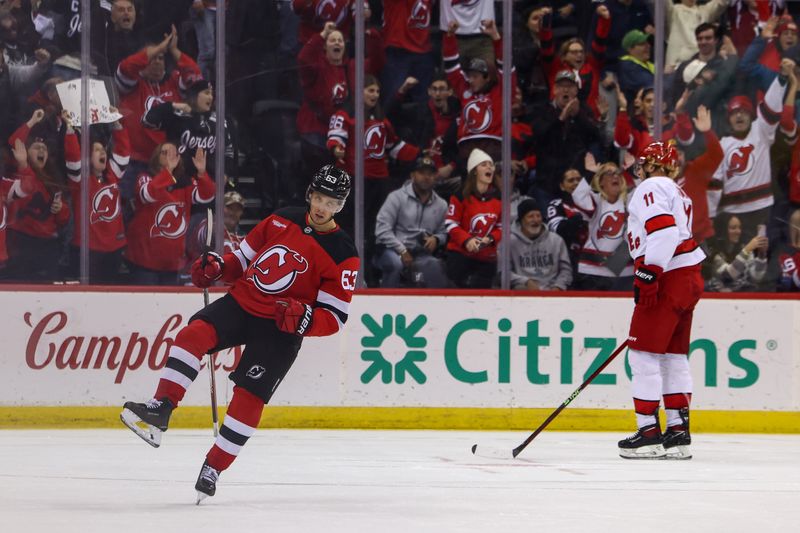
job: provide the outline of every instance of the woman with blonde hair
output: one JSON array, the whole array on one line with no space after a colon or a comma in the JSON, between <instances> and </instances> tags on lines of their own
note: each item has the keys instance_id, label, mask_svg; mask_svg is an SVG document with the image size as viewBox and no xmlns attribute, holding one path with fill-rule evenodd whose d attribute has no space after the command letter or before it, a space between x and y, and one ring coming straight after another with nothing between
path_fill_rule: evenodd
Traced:
<instances>
[{"instance_id":1,"label":"woman with blonde hair","mask_svg":"<svg viewBox=\"0 0 800 533\"><path fill-rule=\"evenodd\" d=\"M627 215L627 183L622 171L614 162L607 162L598 166L590 184L585 180L581 180L572 195L576 205L589 218L589 235L579 255L577 287L583 290L630 290L632 284L633 266L628 253L625 235Z\"/></svg>"}]
</instances>

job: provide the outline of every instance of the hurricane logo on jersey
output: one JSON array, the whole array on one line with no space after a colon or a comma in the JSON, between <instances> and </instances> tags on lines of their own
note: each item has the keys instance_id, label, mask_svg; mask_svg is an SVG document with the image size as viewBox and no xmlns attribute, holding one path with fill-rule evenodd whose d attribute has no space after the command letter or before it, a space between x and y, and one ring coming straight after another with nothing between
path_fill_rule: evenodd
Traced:
<instances>
[{"instance_id":1,"label":"hurricane logo on jersey","mask_svg":"<svg viewBox=\"0 0 800 533\"><path fill-rule=\"evenodd\" d=\"M340 26L347 12L347 6L348 0L323 0L316 6L315 21L323 26L325 22L335 22L337 27Z\"/></svg>"},{"instance_id":2,"label":"hurricane logo on jersey","mask_svg":"<svg viewBox=\"0 0 800 533\"><path fill-rule=\"evenodd\" d=\"M155 222L150 231L150 237L163 237L171 239L178 239L186 233L187 227L186 217L184 215L183 203L170 203L161 207L155 215Z\"/></svg>"},{"instance_id":3,"label":"hurricane logo on jersey","mask_svg":"<svg viewBox=\"0 0 800 533\"><path fill-rule=\"evenodd\" d=\"M346 99L348 95L348 91L347 87L345 83L336 83L332 89L332 100L334 104L341 104Z\"/></svg>"},{"instance_id":4,"label":"hurricane logo on jersey","mask_svg":"<svg viewBox=\"0 0 800 533\"><path fill-rule=\"evenodd\" d=\"M739 147L728 156L728 169L726 175L727 179L736 174L745 174L751 170L755 159L751 156L754 149L754 145L748 144L748 145Z\"/></svg>"},{"instance_id":5,"label":"hurricane logo on jersey","mask_svg":"<svg viewBox=\"0 0 800 533\"><path fill-rule=\"evenodd\" d=\"M118 216L120 211L119 190L116 184L112 184L101 188L95 194L92 199L92 210L90 216L90 223L103 222L109 222L113 220Z\"/></svg>"},{"instance_id":6,"label":"hurricane logo on jersey","mask_svg":"<svg viewBox=\"0 0 800 533\"><path fill-rule=\"evenodd\" d=\"M386 133L384 124L382 123L375 124L366 129L364 136L364 156L374 159L382 159L385 153Z\"/></svg>"},{"instance_id":7,"label":"hurricane logo on jersey","mask_svg":"<svg viewBox=\"0 0 800 533\"><path fill-rule=\"evenodd\" d=\"M275 294L283 292L293 284L299 274L305 273L308 268L308 261L297 252L282 245L276 245L261 254L254 262L248 270L248 277L258 289L267 294Z\"/></svg>"},{"instance_id":8,"label":"hurricane logo on jersey","mask_svg":"<svg viewBox=\"0 0 800 533\"><path fill-rule=\"evenodd\" d=\"M496 213L481 213L472 217L470 221L470 229L469 233L474 236L483 237L489 234L494 228L497 223L498 217Z\"/></svg>"},{"instance_id":9,"label":"hurricane logo on jersey","mask_svg":"<svg viewBox=\"0 0 800 533\"><path fill-rule=\"evenodd\" d=\"M430 23L430 0L417 0L411 10L408 22L408 26L414 28L428 28Z\"/></svg>"},{"instance_id":10,"label":"hurricane logo on jersey","mask_svg":"<svg viewBox=\"0 0 800 533\"><path fill-rule=\"evenodd\" d=\"M487 129L492 124L492 113L490 99L482 98L473 101L466 105L463 111L463 115L466 127L469 132L473 134L481 133Z\"/></svg>"},{"instance_id":11,"label":"hurricane logo on jersey","mask_svg":"<svg viewBox=\"0 0 800 533\"><path fill-rule=\"evenodd\" d=\"M621 211L610 211L602 214L599 223L596 235L598 239L602 238L611 239L617 239L621 237L625 226L626 218L626 214Z\"/></svg>"}]
</instances>

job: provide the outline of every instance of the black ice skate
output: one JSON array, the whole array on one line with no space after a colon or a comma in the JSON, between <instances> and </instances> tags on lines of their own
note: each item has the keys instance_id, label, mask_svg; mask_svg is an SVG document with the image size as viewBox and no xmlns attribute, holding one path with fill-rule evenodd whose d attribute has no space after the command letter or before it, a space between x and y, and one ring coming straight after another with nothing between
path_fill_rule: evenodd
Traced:
<instances>
[{"instance_id":1,"label":"black ice skate","mask_svg":"<svg viewBox=\"0 0 800 533\"><path fill-rule=\"evenodd\" d=\"M679 412L682 422L681 424L667 428L663 436L663 446L665 450L667 459L687 460L692 458L690 450L691 438L689 430L689 410L683 407Z\"/></svg>"},{"instance_id":2,"label":"black ice skate","mask_svg":"<svg viewBox=\"0 0 800 533\"><path fill-rule=\"evenodd\" d=\"M167 398L160 400L151 399L145 403L126 402L120 415L121 421L147 443L156 448L160 446L162 434L167 430L171 413L175 407Z\"/></svg>"},{"instance_id":3,"label":"black ice skate","mask_svg":"<svg viewBox=\"0 0 800 533\"><path fill-rule=\"evenodd\" d=\"M663 439L657 419L655 424L641 428L634 434L618 443L620 457L627 459L664 459L666 454L663 444Z\"/></svg>"},{"instance_id":4,"label":"black ice skate","mask_svg":"<svg viewBox=\"0 0 800 533\"><path fill-rule=\"evenodd\" d=\"M219 471L210 466L206 460L202 467L196 483L195 488L197 491L197 505L199 505L201 501L207 497L214 496L216 491L216 485L219 475Z\"/></svg>"}]
</instances>

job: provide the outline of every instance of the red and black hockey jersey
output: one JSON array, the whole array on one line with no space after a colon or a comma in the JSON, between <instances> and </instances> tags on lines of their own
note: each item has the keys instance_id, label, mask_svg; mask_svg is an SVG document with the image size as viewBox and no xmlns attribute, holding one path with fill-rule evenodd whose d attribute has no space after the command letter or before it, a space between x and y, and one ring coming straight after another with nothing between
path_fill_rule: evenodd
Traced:
<instances>
[{"instance_id":1,"label":"red and black hockey jersey","mask_svg":"<svg viewBox=\"0 0 800 533\"><path fill-rule=\"evenodd\" d=\"M298 41L305 44L315 33L320 33L328 21L336 24L336 28L342 32L346 37L350 35L350 29L353 23L355 5L353 0L292 0L292 9L298 16L300 20L298 31Z\"/></svg>"},{"instance_id":2,"label":"red and black hockey jersey","mask_svg":"<svg viewBox=\"0 0 800 533\"><path fill-rule=\"evenodd\" d=\"M433 0L383 0L383 22L386 47L394 47L416 53L425 53L431 51L430 32L431 15Z\"/></svg>"},{"instance_id":3,"label":"red and black hockey jersey","mask_svg":"<svg viewBox=\"0 0 800 533\"><path fill-rule=\"evenodd\" d=\"M369 178L388 178L389 174L387 156L406 162L414 160L419 153L419 148L406 143L397 136L392 125L387 118L379 119L373 115L366 114L364 128L364 175ZM347 142L355 138L355 116L346 110L340 110L331 116L329 128L327 145L329 149L337 145L342 145L345 149L344 164L336 163L352 175L355 171L355 150L353 142Z\"/></svg>"},{"instance_id":4,"label":"red and black hockey jersey","mask_svg":"<svg viewBox=\"0 0 800 533\"><path fill-rule=\"evenodd\" d=\"M451 196L445 223L448 234L447 249L461 253L477 260L492 262L497 260L497 245L502 237L501 224L502 204L499 191L491 187L486 193L480 196L472 195L464 199L461 191ZM466 241L473 237L482 238L489 235L495 240L492 245L485 247L473 254L468 253L465 247Z\"/></svg>"},{"instance_id":5,"label":"red and black hockey jersey","mask_svg":"<svg viewBox=\"0 0 800 533\"><path fill-rule=\"evenodd\" d=\"M148 65L147 53L143 50L126 58L119 64L115 77L115 82L122 96L119 106L120 111L123 115L122 121L129 134L131 143L131 156L136 160L148 162L156 146L165 140L165 133L144 122L145 114L155 105L165 102L182 102L180 91L185 90L193 81L202 77L198 66L186 53L182 54L176 68L160 82L156 83L149 82L140 76L140 72Z\"/></svg>"},{"instance_id":6,"label":"red and black hockey jersey","mask_svg":"<svg viewBox=\"0 0 800 533\"><path fill-rule=\"evenodd\" d=\"M275 302L283 297L291 297L313 307L312 327L306 335L325 336L338 332L347 320L353 292L356 286L360 262L353 240L339 226L327 233L317 232L309 225L305 208L295 207L278 210L258 224L246 237L237 251L225 257L225 279L235 279L230 293L243 309L254 315L269 318L274 316Z\"/></svg>"},{"instance_id":7,"label":"red and black hockey jersey","mask_svg":"<svg viewBox=\"0 0 800 533\"><path fill-rule=\"evenodd\" d=\"M123 129L113 130L113 151L107 161L105 175L101 177L91 176L89 180L89 249L94 251L111 252L122 248L126 243L121 208L119 182L130 158L130 150L127 132ZM67 174L70 181L70 188L75 224L71 244L79 247L81 243L81 229L83 221L81 217L81 158L79 142L76 133L68 133L64 139Z\"/></svg>"},{"instance_id":8,"label":"red and black hockey jersey","mask_svg":"<svg viewBox=\"0 0 800 533\"><path fill-rule=\"evenodd\" d=\"M442 51L448 80L462 105L461 115L459 119L458 142L473 139L485 139L502 140L502 86L501 77L486 93L472 94L466 75L461 68L457 42L455 36L445 35L442 40ZM502 39L494 42L495 55L498 66L502 66ZM512 87L517 85L516 76L512 66Z\"/></svg>"},{"instance_id":9,"label":"red and black hockey jersey","mask_svg":"<svg viewBox=\"0 0 800 533\"><path fill-rule=\"evenodd\" d=\"M33 182L36 178L29 166L28 166L24 171L20 173L12 179L4 177L0 179L0 264L5 263L8 259L6 244L6 229L9 222L9 211L8 207L12 202L29 194L33 189Z\"/></svg>"},{"instance_id":10,"label":"red and black hockey jersey","mask_svg":"<svg viewBox=\"0 0 800 533\"><path fill-rule=\"evenodd\" d=\"M141 174L137 181L137 192L135 200L135 212L127 228L128 247L125 252L126 258L135 265L152 270L167 272L180 270L185 258L185 243L192 203L204 204L214 199L216 186L207 174L191 179L191 182L178 187L167 170L163 170L153 178L147 174Z\"/></svg>"}]
</instances>

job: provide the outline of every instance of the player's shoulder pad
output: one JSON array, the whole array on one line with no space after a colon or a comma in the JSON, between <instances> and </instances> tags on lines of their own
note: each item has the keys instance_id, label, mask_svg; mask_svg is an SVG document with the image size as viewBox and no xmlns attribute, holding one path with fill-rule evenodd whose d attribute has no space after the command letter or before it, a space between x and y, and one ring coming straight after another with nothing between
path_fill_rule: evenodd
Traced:
<instances>
[{"instance_id":1,"label":"player's shoulder pad","mask_svg":"<svg viewBox=\"0 0 800 533\"><path fill-rule=\"evenodd\" d=\"M324 234L312 233L321 246L330 256L334 263L338 265L351 258L358 258L358 251L352 238L341 227L335 231Z\"/></svg>"}]
</instances>

